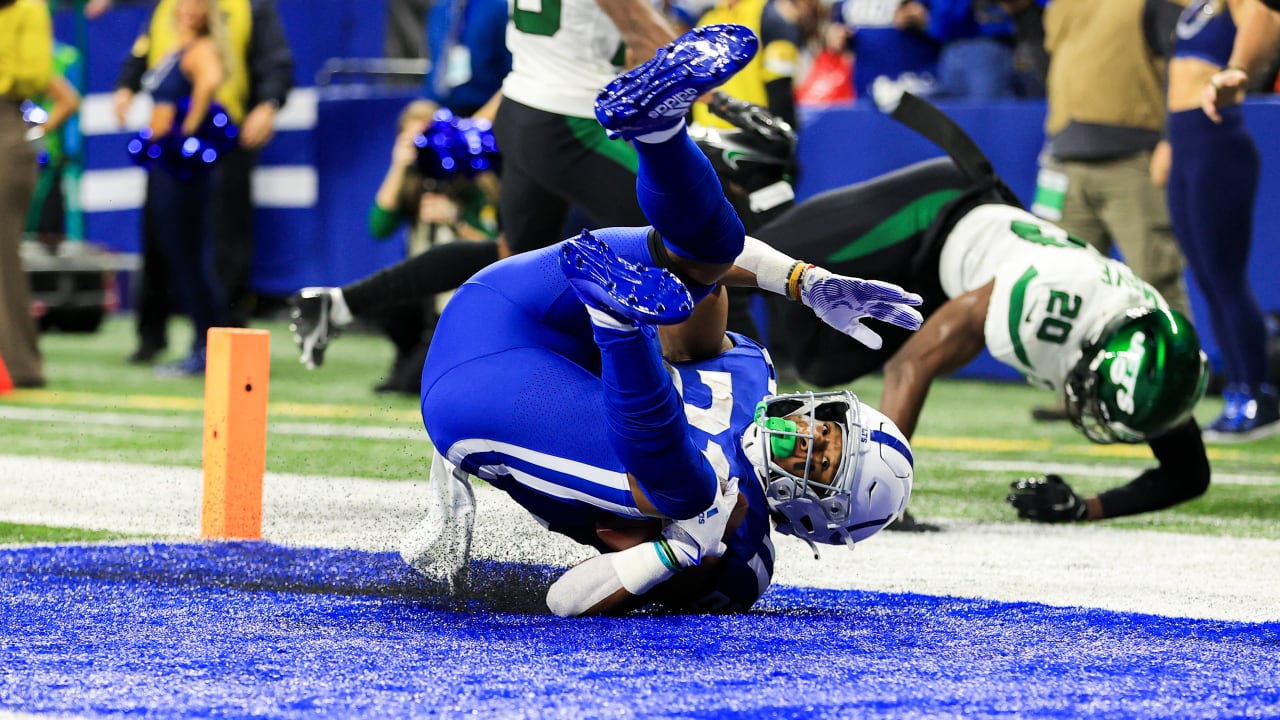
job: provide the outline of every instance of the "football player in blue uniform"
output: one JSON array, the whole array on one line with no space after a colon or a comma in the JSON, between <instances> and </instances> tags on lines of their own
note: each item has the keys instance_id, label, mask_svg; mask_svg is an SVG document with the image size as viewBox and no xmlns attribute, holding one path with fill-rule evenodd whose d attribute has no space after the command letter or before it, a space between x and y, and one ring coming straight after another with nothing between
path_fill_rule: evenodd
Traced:
<instances>
[{"instance_id":1,"label":"football player in blue uniform","mask_svg":"<svg viewBox=\"0 0 1280 720\"><path fill-rule=\"evenodd\" d=\"M551 529L603 552L568 570L551 586L546 602L560 616L622 612L653 601L681 609L729 611L749 608L767 587L774 562L770 526L813 543L854 544L888 524L907 504L913 475L912 451L892 422L848 392L777 395L775 373L766 350L748 338L726 331L726 285L754 286L799 300L826 322L872 346L880 336L861 322L868 317L908 328L919 327L918 297L896 286L832 274L748 239L709 162L685 132L683 117L690 103L734 73L756 53L756 37L738 25L697 27L603 89L596 115L613 136L632 140L641 159L636 193L652 227L603 229L498 262L463 284L443 312L424 368L421 412L434 446L430 511L401 549L406 561L430 577L457 583L465 572L473 507L466 475L474 475L504 491Z\"/></svg>"}]
</instances>

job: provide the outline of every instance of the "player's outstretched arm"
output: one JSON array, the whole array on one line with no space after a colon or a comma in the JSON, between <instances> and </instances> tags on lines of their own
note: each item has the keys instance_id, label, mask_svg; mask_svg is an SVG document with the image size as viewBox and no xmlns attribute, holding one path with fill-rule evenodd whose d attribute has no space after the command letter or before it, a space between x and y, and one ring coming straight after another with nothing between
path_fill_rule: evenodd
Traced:
<instances>
[{"instance_id":1,"label":"player's outstretched arm","mask_svg":"<svg viewBox=\"0 0 1280 720\"><path fill-rule=\"evenodd\" d=\"M873 349L881 347L883 341L879 334L862 323L867 317L911 330L917 330L922 326L923 316L914 308L922 302L921 297L894 284L839 275L788 256L756 238L747 237L743 250L723 280L724 284L734 286L756 287L797 301L812 309L819 318L836 329Z\"/></svg>"},{"instance_id":2,"label":"player's outstretched arm","mask_svg":"<svg viewBox=\"0 0 1280 720\"><path fill-rule=\"evenodd\" d=\"M935 378L954 372L978 356L985 344L984 324L993 284L989 283L983 287L956 297L943 304L903 346L889 359L884 368L884 387L879 409L897 424L902 433L908 438L912 437L931 383Z\"/></svg>"},{"instance_id":3,"label":"player's outstretched arm","mask_svg":"<svg viewBox=\"0 0 1280 720\"><path fill-rule=\"evenodd\" d=\"M626 66L633 67L654 57L658 48L662 47L677 37L676 31L661 13L648 0L596 0L599 6L618 28L627 51Z\"/></svg>"},{"instance_id":4,"label":"player's outstretched arm","mask_svg":"<svg viewBox=\"0 0 1280 720\"><path fill-rule=\"evenodd\" d=\"M1023 478L1012 483L1006 500L1016 509L1021 519L1050 523L1100 519L1125 516L1160 510L1198 497L1206 491L1210 483L1211 470L1198 424L1192 419L1149 442L1159 466L1148 469L1128 483L1086 498L1075 492L1065 480L1057 476Z\"/></svg>"}]
</instances>

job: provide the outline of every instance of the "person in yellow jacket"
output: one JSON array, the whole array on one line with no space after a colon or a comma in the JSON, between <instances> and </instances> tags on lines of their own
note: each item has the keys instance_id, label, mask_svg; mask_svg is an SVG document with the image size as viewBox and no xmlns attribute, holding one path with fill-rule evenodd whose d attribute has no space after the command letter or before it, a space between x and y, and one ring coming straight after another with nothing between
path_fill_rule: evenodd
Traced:
<instances>
[{"instance_id":1,"label":"person in yellow jacket","mask_svg":"<svg viewBox=\"0 0 1280 720\"><path fill-rule=\"evenodd\" d=\"M793 126L796 122L793 91L803 37L799 22L801 11L794 0L720 0L698 20L699 25L730 23L749 27L760 39L760 51L746 67L722 86L719 91L730 97L764 107ZM729 130L733 125L712 113L706 104L698 103L693 106L693 119L697 124Z\"/></svg>"},{"instance_id":2,"label":"person in yellow jacket","mask_svg":"<svg viewBox=\"0 0 1280 720\"><path fill-rule=\"evenodd\" d=\"M0 355L14 384L19 387L39 387L45 383L36 327L30 314L31 296L20 253L25 216L36 186L38 173L35 151L27 140L27 127L20 108L22 101L37 96L47 88L52 75L53 59L52 25L49 10L44 0L0 0Z\"/></svg>"}]
</instances>

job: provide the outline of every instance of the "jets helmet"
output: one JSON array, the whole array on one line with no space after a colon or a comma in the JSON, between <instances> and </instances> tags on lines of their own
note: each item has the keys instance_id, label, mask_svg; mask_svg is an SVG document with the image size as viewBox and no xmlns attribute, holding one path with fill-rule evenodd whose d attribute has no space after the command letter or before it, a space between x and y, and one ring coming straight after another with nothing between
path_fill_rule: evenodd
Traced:
<instances>
[{"instance_id":1,"label":"jets helmet","mask_svg":"<svg viewBox=\"0 0 1280 720\"><path fill-rule=\"evenodd\" d=\"M780 214L794 204L794 192L791 185L797 170L795 158L796 137L790 126L763 108L735 100L752 111L734 115L730 120L739 123L736 129L717 129L696 125L689 126L689 135L708 158L721 181L725 192L749 232Z\"/></svg>"},{"instance_id":2,"label":"jets helmet","mask_svg":"<svg viewBox=\"0 0 1280 720\"><path fill-rule=\"evenodd\" d=\"M907 440L888 417L860 401L852 392L807 392L770 396L758 404L753 422L743 435L742 446L763 485L778 532L802 538L816 549L815 543L852 545L879 531L907 508L913 480L913 459ZM798 447L813 448L814 430L820 421L832 421L842 432L843 447L841 460L830 483L818 479L810 457L806 457L803 474L792 473L777 462L794 456ZM794 419L797 415L806 422L807 430L802 432Z\"/></svg>"},{"instance_id":3,"label":"jets helmet","mask_svg":"<svg viewBox=\"0 0 1280 720\"><path fill-rule=\"evenodd\" d=\"M1207 380L1206 359L1191 322L1180 312L1164 308L1132 308L1108 321L1096 340L1088 344L1065 384L1066 408L1073 424L1095 443L1140 442L1162 434L1185 421L1205 391Z\"/></svg>"}]
</instances>

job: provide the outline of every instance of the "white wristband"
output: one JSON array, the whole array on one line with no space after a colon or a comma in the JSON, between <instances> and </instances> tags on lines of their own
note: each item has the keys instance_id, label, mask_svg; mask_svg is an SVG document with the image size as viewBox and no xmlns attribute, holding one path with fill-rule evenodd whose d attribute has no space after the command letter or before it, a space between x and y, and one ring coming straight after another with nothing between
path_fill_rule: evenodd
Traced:
<instances>
[{"instance_id":1,"label":"white wristband","mask_svg":"<svg viewBox=\"0 0 1280 720\"><path fill-rule=\"evenodd\" d=\"M795 259L777 250L756 238L747 235L745 240L743 250L733 263L738 267L755 274L758 288L787 297L787 285L790 272L797 263Z\"/></svg>"},{"instance_id":2,"label":"white wristband","mask_svg":"<svg viewBox=\"0 0 1280 720\"><path fill-rule=\"evenodd\" d=\"M672 577L677 573L662 561L662 551L657 542L650 542L619 552L610 554L614 569L620 580L623 588L634 595L642 595L660 583Z\"/></svg>"}]
</instances>

